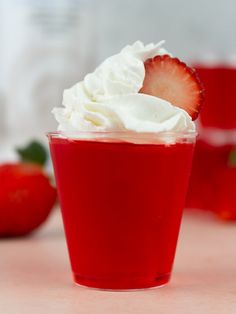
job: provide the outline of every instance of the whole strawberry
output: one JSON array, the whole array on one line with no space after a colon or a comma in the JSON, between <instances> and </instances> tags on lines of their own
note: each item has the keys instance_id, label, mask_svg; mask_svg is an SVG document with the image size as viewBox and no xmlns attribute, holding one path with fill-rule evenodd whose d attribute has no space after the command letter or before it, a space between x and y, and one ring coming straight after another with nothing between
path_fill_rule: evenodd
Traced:
<instances>
[{"instance_id":1,"label":"whole strawberry","mask_svg":"<svg viewBox=\"0 0 236 314\"><path fill-rule=\"evenodd\" d=\"M35 229L45 221L49 214L56 200L56 189L52 186L49 178L45 173L42 166L46 160L46 153L43 148L39 143L33 142L23 150L18 150L22 158L23 162L13 163L8 163L0 165L0 236L15 236L26 235Z\"/></svg>"}]
</instances>

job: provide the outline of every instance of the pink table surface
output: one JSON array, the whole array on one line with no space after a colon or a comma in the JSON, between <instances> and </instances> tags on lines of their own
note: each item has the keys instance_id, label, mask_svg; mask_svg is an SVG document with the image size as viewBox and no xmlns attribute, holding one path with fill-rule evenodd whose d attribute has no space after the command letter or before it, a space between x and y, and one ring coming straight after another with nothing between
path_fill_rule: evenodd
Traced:
<instances>
[{"instance_id":1,"label":"pink table surface","mask_svg":"<svg viewBox=\"0 0 236 314\"><path fill-rule=\"evenodd\" d=\"M0 314L7 314L55 314L91 314L119 314L160 314L177 313L185 314L236 313L236 224L226 224L218 221L208 214L199 212L185 213L180 236L173 276L171 283L163 288L133 292L113 292L99 291L75 286L71 281L70 271L60 216L57 210L40 231L31 237L16 239L0 240Z\"/></svg>"}]
</instances>

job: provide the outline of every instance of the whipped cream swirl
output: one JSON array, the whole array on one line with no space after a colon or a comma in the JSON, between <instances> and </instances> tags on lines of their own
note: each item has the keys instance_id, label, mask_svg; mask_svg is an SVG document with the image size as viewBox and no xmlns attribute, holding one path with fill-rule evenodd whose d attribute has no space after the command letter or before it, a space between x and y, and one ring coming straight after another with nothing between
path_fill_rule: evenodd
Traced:
<instances>
[{"instance_id":1,"label":"whipped cream swirl","mask_svg":"<svg viewBox=\"0 0 236 314\"><path fill-rule=\"evenodd\" d=\"M63 107L53 109L53 113L59 124L58 130L72 133L78 131L110 131L159 132L176 132L195 131L195 125L186 111L180 108L174 106L166 100L156 97L139 93L139 91L142 87L145 74L144 61L157 55L170 54L162 47L164 40L156 44L149 44L145 46L142 42L138 41L131 45L127 45L120 53L110 57L103 62L94 72L86 75L83 81L79 82L69 89L65 90L63 96Z\"/></svg>"}]
</instances>

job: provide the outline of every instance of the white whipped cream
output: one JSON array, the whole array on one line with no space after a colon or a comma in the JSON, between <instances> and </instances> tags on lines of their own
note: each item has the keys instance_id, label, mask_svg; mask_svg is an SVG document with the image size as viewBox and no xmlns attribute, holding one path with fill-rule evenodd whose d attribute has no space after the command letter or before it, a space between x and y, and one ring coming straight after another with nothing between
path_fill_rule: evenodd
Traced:
<instances>
[{"instance_id":1,"label":"white whipped cream","mask_svg":"<svg viewBox=\"0 0 236 314\"><path fill-rule=\"evenodd\" d=\"M107 59L92 73L86 75L83 81L76 84L71 88L64 91L62 108L54 108L53 113L56 119L59 123L58 130L72 133L78 131L110 131L159 132L176 132L195 131L195 125L186 111L174 106L166 100L138 92L142 87L145 74L144 61L157 55L170 54L162 47L164 40L154 45L153 43L145 46L142 42L138 41L132 45L128 45L119 53Z\"/></svg>"}]
</instances>

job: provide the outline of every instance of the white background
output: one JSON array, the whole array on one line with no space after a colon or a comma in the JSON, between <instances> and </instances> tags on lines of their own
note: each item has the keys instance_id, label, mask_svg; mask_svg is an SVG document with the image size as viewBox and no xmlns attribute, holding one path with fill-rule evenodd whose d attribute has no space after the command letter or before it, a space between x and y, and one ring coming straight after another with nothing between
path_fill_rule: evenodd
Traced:
<instances>
[{"instance_id":1,"label":"white background","mask_svg":"<svg viewBox=\"0 0 236 314\"><path fill-rule=\"evenodd\" d=\"M155 42L161 39L166 39L166 45L169 50L180 57L186 58L191 60L204 57L210 54L222 60L226 60L236 53L236 0L129 0L98 0L99 14L98 13L99 39L100 53L99 57L101 60L105 57L117 51L127 43L140 39L146 42L154 41Z\"/></svg>"},{"instance_id":2,"label":"white background","mask_svg":"<svg viewBox=\"0 0 236 314\"><path fill-rule=\"evenodd\" d=\"M63 89L70 86L81 78L107 57L120 51L122 47L139 39L145 43L154 42L164 39L166 40L166 48L176 56L190 62L206 61L236 64L236 0L90 0L43 0L39 2L35 0L0 0L0 15L4 14L1 4L9 6L7 15L0 19L0 158L18 142L17 137L22 144L34 136L45 140L45 132L56 128L56 123L51 113L52 107L61 105ZM58 10L60 18L70 5L74 5L75 9L70 9L72 13L76 10L81 17L72 32L73 36L61 37L59 48L57 48L57 39L45 36L36 36L34 27L27 26L27 19L23 24L19 22L24 10L37 3L41 9L45 5L51 8L47 16L47 22L50 21L50 14L53 15ZM40 73L41 81L33 82L28 74ZM23 53L17 55L17 51L22 48ZM46 70L39 65L48 64ZM14 78L11 82L8 77ZM37 90L32 87L37 85ZM21 6L25 6L23 12Z\"/></svg>"}]
</instances>

